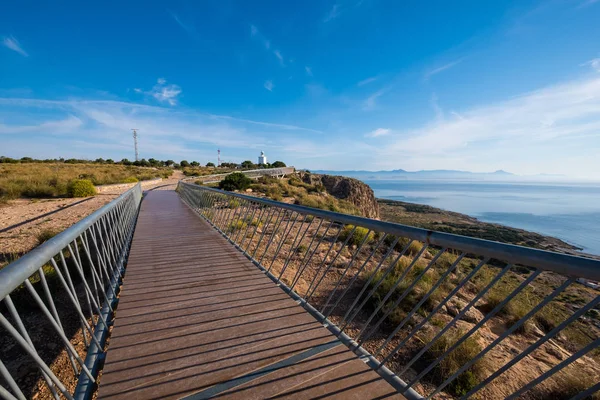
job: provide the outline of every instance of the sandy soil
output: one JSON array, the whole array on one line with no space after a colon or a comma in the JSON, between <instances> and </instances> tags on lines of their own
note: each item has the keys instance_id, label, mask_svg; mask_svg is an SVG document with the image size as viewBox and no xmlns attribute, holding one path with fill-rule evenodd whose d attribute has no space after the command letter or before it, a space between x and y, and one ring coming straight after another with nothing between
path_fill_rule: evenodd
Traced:
<instances>
[{"instance_id":1,"label":"sandy soil","mask_svg":"<svg viewBox=\"0 0 600 400\"><path fill-rule=\"evenodd\" d=\"M64 198L50 199L21 199L10 201L4 205L0 206L0 267L17 258L22 254L29 251L38 245L38 235L42 232L48 230L59 233L116 198L127 189L116 189L116 190L99 194L92 197L81 199ZM180 171L175 171L171 178L150 186L144 187L144 190L151 190L174 189L178 180L184 176Z\"/></svg>"}]
</instances>

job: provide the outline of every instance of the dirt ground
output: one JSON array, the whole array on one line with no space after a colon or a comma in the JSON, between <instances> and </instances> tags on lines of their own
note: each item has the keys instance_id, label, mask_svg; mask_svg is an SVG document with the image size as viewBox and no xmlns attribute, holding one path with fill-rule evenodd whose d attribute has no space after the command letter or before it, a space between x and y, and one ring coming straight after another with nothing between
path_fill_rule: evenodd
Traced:
<instances>
[{"instance_id":1,"label":"dirt ground","mask_svg":"<svg viewBox=\"0 0 600 400\"><path fill-rule=\"evenodd\" d=\"M124 188L102 193L86 198L21 199L13 200L4 205L0 205L0 267L4 266L35 247L39 244L38 236L45 231L58 233L66 229L111 201L128 189ZM150 186L145 186L143 190L172 189L176 186L177 182L184 175L179 171L175 171L171 178Z\"/></svg>"}]
</instances>

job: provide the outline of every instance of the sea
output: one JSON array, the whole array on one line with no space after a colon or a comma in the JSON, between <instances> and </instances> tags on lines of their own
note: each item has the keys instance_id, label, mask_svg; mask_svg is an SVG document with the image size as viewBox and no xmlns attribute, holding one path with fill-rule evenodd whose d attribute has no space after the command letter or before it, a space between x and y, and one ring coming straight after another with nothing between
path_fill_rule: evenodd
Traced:
<instances>
[{"instance_id":1,"label":"sea","mask_svg":"<svg viewBox=\"0 0 600 400\"><path fill-rule=\"evenodd\" d=\"M376 197L381 198L428 205L446 210L466 214L487 222L497 223L555 237L581 248L583 252L600 255L600 182L593 183L569 182L514 182L439 180L364 180L374 191Z\"/></svg>"}]
</instances>

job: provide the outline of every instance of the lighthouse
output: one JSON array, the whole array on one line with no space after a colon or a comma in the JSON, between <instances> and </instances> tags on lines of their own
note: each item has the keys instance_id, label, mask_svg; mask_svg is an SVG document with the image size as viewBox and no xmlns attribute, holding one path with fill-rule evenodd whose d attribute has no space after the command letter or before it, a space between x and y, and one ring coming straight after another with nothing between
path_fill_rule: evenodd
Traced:
<instances>
[{"instance_id":1,"label":"lighthouse","mask_svg":"<svg viewBox=\"0 0 600 400\"><path fill-rule=\"evenodd\" d=\"M265 151L261 151L261 153L259 157L258 158L258 165L266 165L267 163L267 158L264 152Z\"/></svg>"}]
</instances>

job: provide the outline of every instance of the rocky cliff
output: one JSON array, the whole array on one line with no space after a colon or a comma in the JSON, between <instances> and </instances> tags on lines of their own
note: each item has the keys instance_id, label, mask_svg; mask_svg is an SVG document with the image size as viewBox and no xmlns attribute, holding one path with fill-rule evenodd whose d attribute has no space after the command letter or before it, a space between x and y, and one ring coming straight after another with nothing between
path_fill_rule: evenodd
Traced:
<instances>
[{"instance_id":1,"label":"rocky cliff","mask_svg":"<svg viewBox=\"0 0 600 400\"><path fill-rule=\"evenodd\" d=\"M356 179L341 176L325 175L306 173L300 173L300 177L305 183L313 185L322 185L329 194L339 199L345 200L353 204L361 211L362 215L371 218L379 218L379 207L374 195L373 190L366 184Z\"/></svg>"}]
</instances>

